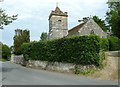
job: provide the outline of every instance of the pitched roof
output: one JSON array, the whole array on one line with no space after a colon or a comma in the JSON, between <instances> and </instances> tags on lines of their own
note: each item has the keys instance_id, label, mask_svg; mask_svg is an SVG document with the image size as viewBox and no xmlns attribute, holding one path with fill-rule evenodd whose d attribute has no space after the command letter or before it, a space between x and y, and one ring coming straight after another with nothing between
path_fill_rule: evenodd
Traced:
<instances>
[{"instance_id":1,"label":"pitched roof","mask_svg":"<svg viewBox=\"0 0 120 87\"><path fill-rule=\"evenodd\" d=\"M67 12L65 12L61 11L59 7L57 5L55 9L55 10L51 12L51 15L50 13L49 19L50 19L52 15L61 16L63 16L68 17Z\"/></svg>"},{"instance_id":2,"label":"pitched roof","mask_svg":"<svg viewBox=\"0 0 120 87\"><path fill-rule=\"evenodd\" d=\"M59 14L62 13L63 13L58 6L56 7L54 12Z\"/></svg>"},{"instance_id":3,"label":"pitched roof","mask_svg":"<svg viewBox=\"0 0 120 87\"><path fill-rule=\"evenodd\" d=\"M83 22L85 23L82 23L74 27L67 32L69 33L76 32L77 31L83 27L83 25L87 22Z\"/></svg>"}]
</instances>

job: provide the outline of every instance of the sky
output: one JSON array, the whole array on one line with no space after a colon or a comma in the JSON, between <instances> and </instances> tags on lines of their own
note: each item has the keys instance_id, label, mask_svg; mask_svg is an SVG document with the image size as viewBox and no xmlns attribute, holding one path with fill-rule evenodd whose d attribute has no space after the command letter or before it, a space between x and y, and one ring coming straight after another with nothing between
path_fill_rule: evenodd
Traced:
<instances>
[{"instance_id":1,"label":"sky","mask_svg":"<svg viewBox=\"0 0 120 87\"><path fill-rule=\"evenodd\" d=\"M106 4L107 0L3 0L3 2L0 2L0 8L4 9L7 14L12 15L18 14L18 19L11 24L6 26L4 26L4 30L0 30L0 35L3 35L1 36L0 37L0 41L2 41L2 43L6 44L9 46L13 45L13 38L15 34L15 29L26 29L30 30L30 37L31 41L35 41L34 40L38 41L40 40L40 36L42 32L47 32L48 34L49 27L49 23L48 19L50 14L53 9L54 11L57 4L58 2L58 7L64 12L68 12L68 29L70 29L75 26L79 24L78 20L82 19L84 17L88 17L96 15L100 18L105 19L105 15L107 10L108 10L108 5Z\"/></svg>"}]
</instances>

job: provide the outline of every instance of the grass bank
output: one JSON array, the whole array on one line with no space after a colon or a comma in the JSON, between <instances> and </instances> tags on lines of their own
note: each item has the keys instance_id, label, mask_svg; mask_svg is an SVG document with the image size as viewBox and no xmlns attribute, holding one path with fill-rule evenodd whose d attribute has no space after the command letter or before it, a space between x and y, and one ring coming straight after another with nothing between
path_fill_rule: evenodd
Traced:
<instances>
[{"instance_id":1,"label":"grass bank","mask_svg":"<svg viewBox=\"0 0 120 87\"><path fill-rule=\"evenodd\" d=\"M8 61L6 59L2 58L0 58L0 61L4 62Z\"/></svg>"}]
</instances>

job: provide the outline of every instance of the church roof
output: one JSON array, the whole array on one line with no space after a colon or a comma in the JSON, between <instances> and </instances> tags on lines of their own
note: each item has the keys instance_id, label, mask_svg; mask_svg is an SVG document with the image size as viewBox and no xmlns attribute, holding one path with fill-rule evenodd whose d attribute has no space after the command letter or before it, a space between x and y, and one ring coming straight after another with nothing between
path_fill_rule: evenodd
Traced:
<instances>
[{"instance_id":1,"label":"church roof","mask_svg":"<svg viewBox=\"0 0 120 87\"><path fill-rule=\"evenodd\" d=\"M49 19L50 19L52 15L61 16L66 16L67 18L67 15L68 17L67 12L65 12L61 11L59 7L57 5L55 9L55 10L51 12L50 17L49 15Z\"/></svg>"},{"instance_id":2,"label":"church roof","mask_svg":"<svg viewBox=\"0 0 120 87\"><path fill-rule=\"evenodd\" d=\"M82 23L74 27L67 32L69 33L75 32L81 29L86 22L85 22L83 23Z\"/></svg>"}]
</instances>

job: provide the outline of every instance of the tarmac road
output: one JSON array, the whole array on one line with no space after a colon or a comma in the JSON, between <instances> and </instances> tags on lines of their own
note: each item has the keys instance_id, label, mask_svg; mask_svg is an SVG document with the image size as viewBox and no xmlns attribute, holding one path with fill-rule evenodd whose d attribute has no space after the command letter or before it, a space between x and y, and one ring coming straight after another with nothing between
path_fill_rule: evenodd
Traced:
<instances>
[{"instance_id":1,"label":"tarmac road","mask_svg":"<svg viewBox=\"0 0 120 87\"><path fill-rule=\"evenodd\" d=\"M61 73L56 72L52 72L43 70L39 70L27 68L21 66L10 62L4 62L6 63L2 63L2 84L5 85L118 85L118 82L105 80L99 80L91 78L89 78L81 76L74 75Z\"/></svg>"}]
</instances>

